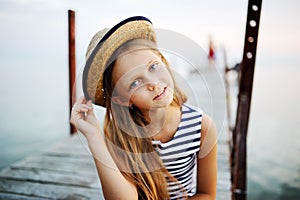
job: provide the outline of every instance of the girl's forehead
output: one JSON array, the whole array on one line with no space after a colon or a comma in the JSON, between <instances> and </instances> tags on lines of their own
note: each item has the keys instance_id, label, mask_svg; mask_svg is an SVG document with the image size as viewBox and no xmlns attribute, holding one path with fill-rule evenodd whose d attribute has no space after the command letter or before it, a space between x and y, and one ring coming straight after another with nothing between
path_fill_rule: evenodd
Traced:
<instances>
[{"instance_id":1,"label":"girl's forehead","mask_svg":"<svg viewBox=\"0 0 300 200\"><path fill-rule=\"evenodd\" d=\"M149 49L144 49L146 50L142 50L132 51L126 52L119 57L118 56L117 63L115 64L122 66L139 66L145 64L146 64L150 61L158 57L153 51Z\"/></svg>"},{"instance_id":2,"label":"girl's forehead","mask_svg":"<svg viewBox=\"0 0 300 200\"><path fill-rule=\"evenodd\" d=\"M129 71L135 68L143 66L147 66L148 64L154 60L157 60L159 57L153 51L149 50L141 50L137 51L131 51L133 52L126 53L119 57L118 58L116 62L113 70L114 72L113 74L115 78L117 78Z\"/></svg>"}]
</instances>

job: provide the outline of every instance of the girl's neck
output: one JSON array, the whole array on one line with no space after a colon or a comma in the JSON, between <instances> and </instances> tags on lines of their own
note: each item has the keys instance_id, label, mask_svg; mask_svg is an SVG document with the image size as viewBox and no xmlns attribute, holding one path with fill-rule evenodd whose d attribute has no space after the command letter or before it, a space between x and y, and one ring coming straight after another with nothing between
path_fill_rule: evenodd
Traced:
<instances>
[{"instance_id":1,"label":"girl's neck","mask_svg":"<svg viewBox=\"0 0 300 200\"><path fill-rule=\"evenodd\" d=\"M148 111L148 117L146 117L149 122L150 122L147 126L147 133L148 131L150 137L155 140L159 140L163 142L165 142L171 139L175 133L180 122L181 116L181 110L179 106L177 106L169 105L168 107L155 109Z\"/></svg>"},{"instance_id":2,"label":"girl's neck","mask_svg":"<svg viewBox=\"0 0 300 200\"><path fill-rule=\"evenodd\" d=\"M145 111L142 112L144 117L145 117L145 121L149 122L148 123L147 127L146 125L147 131L151 136L156 134L161 131L162 127L165 125L169 111L170 104L168 107L162 108L157 108Z\"/></svg>"}]
</instances>

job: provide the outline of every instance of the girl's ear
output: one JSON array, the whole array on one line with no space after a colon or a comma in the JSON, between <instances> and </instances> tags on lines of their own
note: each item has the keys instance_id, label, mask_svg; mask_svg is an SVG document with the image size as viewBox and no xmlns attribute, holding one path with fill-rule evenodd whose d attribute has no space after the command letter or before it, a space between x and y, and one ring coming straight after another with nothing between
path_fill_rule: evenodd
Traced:
<instances>
[{"instance_id":1,"label":"girl's ear","mask_svg":"<svg viewBox=\"0 0 300 200\"><path fill-rule=\"evenodd\" d=\"M125 98L121 96L113 96L111 100L113 100L111 101L119 105L124 106L129 106L130 104L127 98Z\"/></svg>"},{"instance_id":2,"label":"girl's ear","mask_svg":"<svg viewBox=\"0 0 300 200\"><path fill-rule=\"evenodd\" d=\"M162 54L159 50L158 55L163 63L167 65L168 67L169 65L166 59L163 54Z\"/></svg>"},{"instance_id":3,"label":"girl's ear","mask_svg":"<svg viewBox=\"0 0 300 200\"><path fill-rule=\"evenodd\" d=\"M158 57L162 60L163 58L163 56L161 52L157 52Z\"/></svg>"}]
</instances>

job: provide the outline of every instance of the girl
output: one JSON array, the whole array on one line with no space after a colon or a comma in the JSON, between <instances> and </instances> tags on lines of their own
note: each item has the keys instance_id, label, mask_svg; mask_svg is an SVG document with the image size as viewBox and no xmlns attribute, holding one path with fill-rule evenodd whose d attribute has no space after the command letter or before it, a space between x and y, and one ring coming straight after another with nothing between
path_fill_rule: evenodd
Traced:
<instances>
[{"instance_id":1,"label":"girl","mask_svg":"<svg viewBox=\"0 0 300 200\"><path fill-rule=\"evenodd\" d=\"M94 158L104 195L106 200L125 199L133 200L138 199L152 200L171 199L215 199L216 193L217 164L216 157L217 148L216 141L216 129L210 118L199 109L186 104L187 98L175 83L169 66L165 58L157 48L156 37L150 20L144 17L138 16L126 19L110 29L105 29L97 33L90 42L86 55L87 59L83 73L83 89L85 97L79 98L74 105L71 114L71 121L85 136ZM92 103L106 108L106 114L103 128L105 138L101 133L101 127L93 112Z\"/></svg>"}]
</instances>

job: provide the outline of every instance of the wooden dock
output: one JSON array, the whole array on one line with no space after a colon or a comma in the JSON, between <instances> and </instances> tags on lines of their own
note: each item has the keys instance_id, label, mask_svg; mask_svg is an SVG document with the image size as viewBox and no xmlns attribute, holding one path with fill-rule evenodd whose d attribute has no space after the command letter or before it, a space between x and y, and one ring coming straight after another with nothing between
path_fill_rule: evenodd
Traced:
<instances>
[{"instance_id":1,"label":"wooden dock","mask_svg":"<svg viewBox=\"0 0 300 200\"><path fill-rule=\"evenodd\" d=\"M82 199L104 199L101 190L101 186L97 174L93 159L77 135L75 135L56 144L48 149L26 158L9 166L0 172L0 199L25 199L29 200L42 199L73 199L77 200ZM228 162L229 154L227 142L223 140L219 140L218 161L217 199L231 199L230 186L230 174Z\"/></svg>"},{"instance_id":2,"label":"wooden dock","mask_svg":"<svg viewBox=\"0 0 300 200\"><path fill-rule=\"evenodd\" d=\"M78 134L76 134L44 150L15 163L0 171L0 199L24 199L28 200L43 199L66 199L64 200L104 199L102 192L100 182L96 170L93 159L86 147L83 143ZM226 121L220 119L219 123L223 126L220 130L218 141L218 169L217 192L217 200L231 199L231 186L229 160L228 130Z\"/></svg>"}]
</instances>

